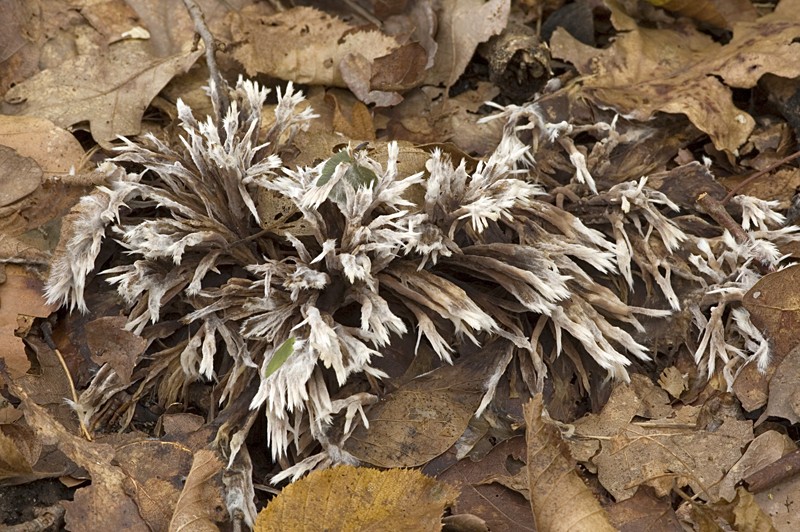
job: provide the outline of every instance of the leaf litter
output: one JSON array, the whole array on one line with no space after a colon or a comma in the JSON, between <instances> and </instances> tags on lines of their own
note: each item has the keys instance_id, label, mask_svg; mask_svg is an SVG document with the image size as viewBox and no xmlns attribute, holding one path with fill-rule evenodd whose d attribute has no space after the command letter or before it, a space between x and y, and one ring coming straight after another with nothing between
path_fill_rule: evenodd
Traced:
<instances>
[{"instance_id":1,"label":"leaf litter","mask_svg":"<svg viewBox=\"0 0 800 532\"><path fill-rule=\"evenodd\" d=\"M181 5L160 12L144 2L84 6L82 19L55 2L43 23L56 37L35 68L25 47L12 66L2 117L19 130L41 131L45 151L0 135L6 159L25 162L33 173L5 164L3 333L14 350L3 359L2 481L6 486L86 468L92 481L64 503L66 528L122 526L135 529L215 528L223 522L275 528L269 518L300 528L317 519L437 528L447 507L449 526L537 528L664 526L793 527L794 478L771 491L747 491L747 479L793 455L792 423L796 422L793 263L797 238L793 213L790 114L766 116L756 97L771 97L769 75L796 79L794 1L782 0L774 10L744 2L738 16L714 1L692 10L680 3L603 3L592 8L614 26L596 30L590 46L570 36L567 22L548 39L553 58L507 52L521 20L535 37L537 22L564 19L563 2L466 4L417 0L396 11L385 5L287 8L244 3L207 13L219 62L201 60ZM386 486L382 502L352 497L326 483L344 474L367 487ZM243 72L283 79L271 90L249 80L208 87L204 68L236 80ZM737 187L753 168L782 193ZM58 248L29 230L50 225L61 232ZM338 502L336 515L321 513L312 493ZM411 481L401 467L421 467L440 482L418 475ZM285 479L295 480L255 516ZM536 69L539 94L525 91ZM80 439L75 414L94 441ZM68 375L80 388L73 399L66 384ZM480 502L489 492L499 502L492 508ZM63 187L54 176L93 190ZM48 191L57 208L43 209ZM301 513L282 510L301 501Z\"/></svg>"}]
</instances>

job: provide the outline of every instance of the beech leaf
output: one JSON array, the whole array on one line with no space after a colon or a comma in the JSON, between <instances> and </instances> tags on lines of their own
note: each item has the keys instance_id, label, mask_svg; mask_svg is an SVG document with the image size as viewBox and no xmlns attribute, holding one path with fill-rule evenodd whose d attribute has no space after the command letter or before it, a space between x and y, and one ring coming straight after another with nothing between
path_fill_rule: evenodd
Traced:
<instances>
[{"instance_id":1,"label":"beech leaf","mask_svg":"<svg viewBox=\"0 0 800 532\"><path fill-rule=\"evenodd\" d=\"M443 510L457 497L457 491L448 485L430 478L415 470L398 470L380 471L373 469L344 466L311 473L305 478L287 487L259 514L254 527L254 532L264 532L273 530L314 531L321 530L440 530Z\"/></svg>"}]
</instances>

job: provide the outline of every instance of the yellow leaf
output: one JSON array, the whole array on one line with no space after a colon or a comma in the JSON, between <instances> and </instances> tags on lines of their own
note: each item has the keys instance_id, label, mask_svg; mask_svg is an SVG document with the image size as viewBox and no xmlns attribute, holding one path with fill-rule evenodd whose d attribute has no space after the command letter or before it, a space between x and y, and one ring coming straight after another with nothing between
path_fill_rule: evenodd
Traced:
<instances>
[{"instance_id":1,"label":"yellow leaf","mask_svg":"<svg viewBox=\"0 0 800 532\"><path fill-rule=\"evenodd\" d=\"M457 491L450 486L430 478L415 470L395 470L379 471L374 469L344 466L322 471L313 472L303 479L287 487L259 514L253 532L281 531L285 532L331 530L341 531L376 530L405 530L424 531L441 529L441 516L444 510L457 497Z\"/></svg>"}]
</instances>

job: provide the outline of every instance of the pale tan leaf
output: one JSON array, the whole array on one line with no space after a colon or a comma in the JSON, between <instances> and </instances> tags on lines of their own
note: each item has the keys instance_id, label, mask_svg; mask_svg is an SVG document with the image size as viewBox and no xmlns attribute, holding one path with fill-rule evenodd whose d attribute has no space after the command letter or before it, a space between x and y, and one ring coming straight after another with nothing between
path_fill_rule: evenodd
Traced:
<instances>
[{"instance_id":1,"label":"pale tan leaf","mask_svg":"<svg viewBox=\"0 0 800 532\"><path fill-rule=\"evenodd\" d=\"M176 74L187 71L203 52L199 50L163 58L154 57L147 52L146 45L138 41L126 40L111 45L105 55L86 55L64 62L60 67L46 70L12 88L6 95L6 100L18 104L17 113L47 118L61 127L67 127L82 121L89 121L93 137L98 143L107 148L111 146L110 141L121 135L134 135L140 132L143 113L151 101Z\"/></svg>"},{"instance_id":2,"label":"pale tan leaf","mask_svg":"<svg viewBox=\"0 0 800 532\"><path fill-rule=\"evenodd\" d=\"M18 325L18 315L44 317L48 316L54 307L46 304L42 295L43 285L42 281L30 271L21 266L15 265L5 265L6 281L0 285L0 356L5 362L12 377L17 377L25 374L30 367L30 363L25 353L25 349L22 339L16 336L14 332Z\"/></svg>"},{"instance_id":3,"label":"pale tan leaf","mask_svg":"<svg viewBox=\"0 0 800 532\"><path fill-rule=\"evenodd\" d=\"M300 83L347 87L339 68L341 61L349 54L360 54L369 62L388 53L399 46L394 38L375 30L364 30L351 26L341 19L310 7L296 7L276 14L262 15L262 6L250 6L242 10L232 23L231 30L234 38L243 42L236 49L233 54L245 67L248 74L262 73Z\"/></svg>"},{"instance_id":4,"label":"pale tan leaf","mask_svg":"<svg viewBox=\"0 0 800 532\"><path fill-rule=\"evenodd\" d=\"M300 531L338 530L345 531L368 530L440 530L442 512L457 497L457 491L448 485L434 480L415 470L398 470L380 471L373 469L345 466L321 471L313 472L307 477L285 488L257 517L254 532L285 530Z\"/></svg>"},{"instance_id":5,"label":"pale tan leaf","mask_svg":"<svg viewBox=\"0 0 800 532\"><path fill-rule=\"evenodd\" d=\"M480 0L443 0L437 12L439 25L436 37L438 46L433 67L428 72L426 82L433 85L443 84L447 87L451 87L464 71L479 44L500 33L506 26L510 9L510 0L491 0L487 2Z\"/></svg>"},{"instance_id":6,"label":"pale tan leaf","mask_svg":"<svg viewBox=\"0 0 800 532\"><path fill-rule=\"evenodd\" d=\"M612 531L616 529L611 525L605 512L578 474L577 467L561 437L559 429L545 417L541 393L526 404L524 408L528 454L527 466L531 505L538 530L559 531Z\"/></svg>"},{"instance_id":7,"label":"pale tan leaf","mask_svg":"<svg viewBox=\"0 0 800 532\"><path fill-rule=\"evenodd\" d=\"M0 145L0 168L4 169L0 175L0 207L4 207L23 199L34 191L41 185L43 172L33 159L19 155L15 150L6 146Z\"/></svg>"},{"instance_id":8,"label":"pale tan leaf","mask_svg":"<svg viewBox=\"0 0 800 532\"><path fill-rule=\"evenodd\" d=\"M0 115L0 144L13 148L22 156L33 158L46 176L54 174L67 174L73 168L78 171L85 153L78 140L70 133L47 119L34 116L10 116Z\"/></svg>"}]
</instances>

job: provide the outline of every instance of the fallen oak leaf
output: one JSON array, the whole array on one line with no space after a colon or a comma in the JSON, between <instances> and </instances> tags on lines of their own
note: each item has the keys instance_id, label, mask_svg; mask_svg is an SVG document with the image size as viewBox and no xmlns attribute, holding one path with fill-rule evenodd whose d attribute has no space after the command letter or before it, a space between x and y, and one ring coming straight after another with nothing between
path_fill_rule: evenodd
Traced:
<instances>
[{"instance_id":1,"label":"fallen oak leaf","mask_svg":"<svg viewBox=\"0 0 800 532\"><path fill-rule=\"evenodd\" d=\"M619 32L614 43L607 49L601 50L582 44L562 29L556 31L551 40L553 56L572 62L581 75L574 83L574 97L587 99L603 107L610 107L637 120L647 121L658 112L685 114L696 127L708 134L717 149L733 153L747 140L755 125L753 118L733 104L730 87L751 88L766 72L787 78L800 76L800 65L795 59L800 45L793 42L800 34L800 23L797 19L798 0L783 0L774 13L749 23L735 23L732 41L723 46L688 25L662 29L640 27L633 18L626 14L618 2L609 0L605 2L612 13L612 23Z\"/></svg>"},{"instance_id":2,"label":"fallen oak leaf","mask_svg":"<svg viewBox=\"0 0 800 532\"><path fill-rule=\"evenodd\" d=\"M110 141L121 135L134 135L140 133L142 116L150 102L176 74L187 71L202 53L202 49L162 58L152 56L143 43L133 40L125 40L109 46L107 53L99 56L82 56L65 62L59 67L43 71L9 90L5 97L7 102L20 105L19 114L32 115L47 118L59 126L68 127L83 121L89 121L93 137L103 148L111 148Z\"/></svg>"}]
</instances>

